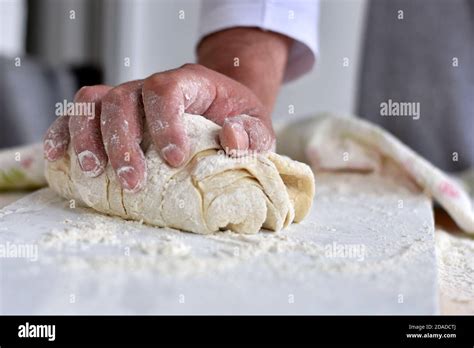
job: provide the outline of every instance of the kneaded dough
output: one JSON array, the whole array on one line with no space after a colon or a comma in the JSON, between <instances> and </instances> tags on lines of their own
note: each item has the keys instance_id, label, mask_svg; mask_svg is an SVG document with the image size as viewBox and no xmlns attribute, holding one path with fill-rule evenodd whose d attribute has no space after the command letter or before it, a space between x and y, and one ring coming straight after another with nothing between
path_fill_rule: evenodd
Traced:
<instances>
[{"instance_id":1,"label":"kneaded dough","mask_svg":"<svg viewBox=\"0 0 474 348\"><path fill-rule=\"evenodd\" d=\"M171 168L163 161L150 141L144 140L141 145L145 152L147 171L147 181L143 189L137 193L126 192L122 189L110 164L100 176L93 178L86 176L81 170L76 156L71 145L64 159L46 163L46 178L51 188L60 195L103 213L133 220L141 220L145 223L161 227L168 227L196 233L207 234L222 230L230 230L241 233L257 233L261 228L278 231L293 222L300 222L310 210L314 194L314 177L310 168L304 164L271 152L236 158L228 157L220 146L218 140L219 126L201 116L184 114L184 123L194 153L186 164L179 168Z\"/></svg>"}]
</instances>

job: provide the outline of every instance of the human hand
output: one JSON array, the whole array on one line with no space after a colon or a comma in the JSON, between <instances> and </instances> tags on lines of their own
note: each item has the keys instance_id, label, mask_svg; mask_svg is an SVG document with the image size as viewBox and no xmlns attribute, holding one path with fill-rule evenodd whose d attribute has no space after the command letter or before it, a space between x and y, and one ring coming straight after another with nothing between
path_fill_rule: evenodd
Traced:
<instances>
[{"instance_id":1,"label":"human hand","mask_svg":"<svg viewBox=\"0 0 474 348\"><path fill-rule=\"evenodd\" d=\"M47 160L54 161L63 157L70 141L78 158L80 166L86 174L92 177L100 175L109 161L124 189L133 192L139 191L146 181L146 170L145 157L140 146L146 126L158 151L170 166L177 167L186 162L190 155L189 142L182 123L183 112L202 115L222 126L219 137L222 147L228 152L244 153L250 150L260 152L274 148L275 140L269 113L254 93L242 84L224 75L200 65L187 64L177 69L154 74L144 80L131 81L115 87L101 85L81 88L76 94L75 103L95 103L95 113L92 117L73 115L59 117L47 131L44 141L44 152Z\"/></svg>"}]
</instances>

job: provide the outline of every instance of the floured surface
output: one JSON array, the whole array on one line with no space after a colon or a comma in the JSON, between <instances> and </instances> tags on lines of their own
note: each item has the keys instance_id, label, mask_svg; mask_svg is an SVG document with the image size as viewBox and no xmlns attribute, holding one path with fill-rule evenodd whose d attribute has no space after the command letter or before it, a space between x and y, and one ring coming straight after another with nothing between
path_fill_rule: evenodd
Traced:
<instances>
[{"instance_id":1,"label":"floured surface","mask_svg":"<svg viewBox=\"0 0 474 348\"><path fill-rule=\"evenodd\" d=\"M47 189L39 191L0 211L0 243L33 243L38 246L38 260L34 262L15 258L1 258L1 312L10 314L93 313L299 313L303 314L344 313L437 313L436 271L431 204L426 197L401 188L388 179L354 174L319 175L316 180L317 192L312 211L306 220L278 233L262 231L256 235L243 235L227 232L204 236L151 227L135 222L125 222L121 219L99 215L88 209L69 209L68 203ZM345 248L342 254L336 251Z\"/></svg>"},{"instance_id":2,"label":"floured surface","mask_svg":"<svg viewBox=\"0 0 474 348\"><path fill-rule=\"evenodd\" d=\"M474 238L464 235L448 233L442 230L436 230L436 239L439 279L441 304L440 305L442 313L447 314L474 314Z\"/></svg>"}]
</instances>

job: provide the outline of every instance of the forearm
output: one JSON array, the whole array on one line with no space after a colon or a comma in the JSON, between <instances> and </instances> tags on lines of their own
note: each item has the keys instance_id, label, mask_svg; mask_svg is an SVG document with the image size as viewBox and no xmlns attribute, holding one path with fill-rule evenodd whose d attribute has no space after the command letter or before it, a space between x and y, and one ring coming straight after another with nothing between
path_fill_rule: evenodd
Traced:
<instances>
[{"instance_id":1,"label":"forearm","mask_svg":"<svg viewBox=\"0 0 474 348\"><path fill-rule=\"evenodd\" d=\"M203 39L198 48L198 63L233 78L251 89L259 98L270 113L272 111L284 75L288 54L292 40L285 36L272 32L268 32L253 28L235 28L214 33Z\"/></svg>"}]
</instances>

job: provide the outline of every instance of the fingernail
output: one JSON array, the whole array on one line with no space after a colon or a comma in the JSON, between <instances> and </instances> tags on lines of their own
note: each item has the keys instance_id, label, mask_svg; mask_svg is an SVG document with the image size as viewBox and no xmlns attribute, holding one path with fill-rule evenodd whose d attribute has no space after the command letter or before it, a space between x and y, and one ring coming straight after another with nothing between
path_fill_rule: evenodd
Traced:
<instances>
[{"instance_id":1,"label":"fingernail","mask_svg":"<svg viewBox=\"0 0 474 348\"><path fill-rule=\"evenodd\" d=\"M123 166L117 170L117 175L124 190L131 192L136 192L140 190L142 186L142 183L138 174L134 167L130 166Z\"/></svg>"},{"instance_id":2,"label":"fingernail","mask_svg":"<svg viewBox=\"0 0 474 348\"><path fill-rule=\"evenodd\" d=\"M176 144L170 143L162 149L161 153L165 160L172 165L176 166L180 166L184 161L185 159L185 155L184 153Z\"/></svg>"},{"instance_id":3,"label":"fingernail","mask_svg":"<svg viewBox=\"0 0 474 348\"><path fill-rule=\"evenodd\" d=\"M95 154L88 150L86 150L78 154L78 158L79 164L81 168L84 173L85 174L90 177L95 177L100 173L101 169L101 164L99 160Z\"/></svg>"},{"instance_id":4,"label":"fingernail","mask_svg":"<svg viewBox=\"0 0 474 348\"><path fill-rule=\"evenodd\" d=\"M249 143L248 139L248 135L243 126L239 123L231 123L231 128L233 131L234 136L235 140L236 148L237 151L242 150L246 150L248 147Z\"/></svg>"}]
</instances>

